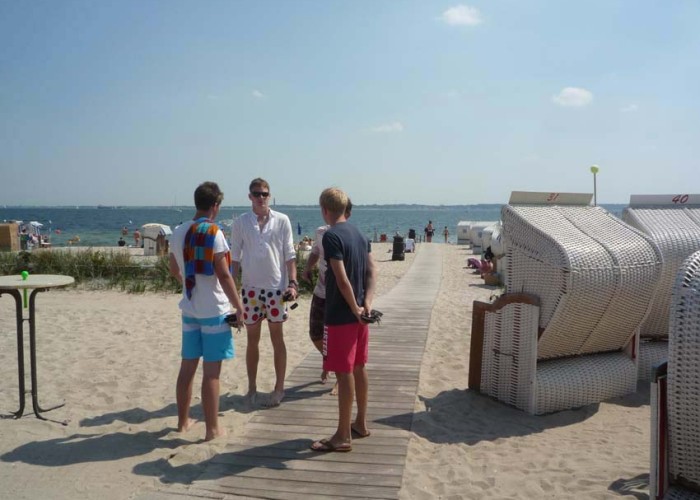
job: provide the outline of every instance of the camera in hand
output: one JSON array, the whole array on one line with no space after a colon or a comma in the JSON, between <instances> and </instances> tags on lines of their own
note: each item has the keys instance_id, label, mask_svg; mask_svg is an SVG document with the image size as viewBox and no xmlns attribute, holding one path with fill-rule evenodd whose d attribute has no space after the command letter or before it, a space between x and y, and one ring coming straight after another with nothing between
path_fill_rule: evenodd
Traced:
<instances>
[{"instance_id":1,"label":"camera in hand","mask_svg":"<svg viewBox=\"0 0 700 500\"><path fill-rule=\"evenodd\" d=\"M292 301L295 299L290 291L286 291L283 295L282 297L283 301L287 302ZM295 310L299 305L295 302L289 306L291 310Z\"/></svg>"},{"instance_id":2,"label":"camera in hand","mask_svg":"<svg viewBox=\"0 0 700 500\"><path fill-rule=\"evenodd\" d=\"M380 311L373 308L369 314L365 313L361 314L361 319L366 322L372 324L377 323L377 324L381 322L381 318L384 314Z\"/></svg>"},{"instance_id":3,"label":"camera in hand","mask_svg":"<svg viewBox=\"0 0 700 500\"><path fill-rule=\"evenodd\" d=\"M232 327L236 327L238 322L237 314L233 313L230 313L232 314L228 314L225 318L225 321Z\"/></svg>"}]
</instances>

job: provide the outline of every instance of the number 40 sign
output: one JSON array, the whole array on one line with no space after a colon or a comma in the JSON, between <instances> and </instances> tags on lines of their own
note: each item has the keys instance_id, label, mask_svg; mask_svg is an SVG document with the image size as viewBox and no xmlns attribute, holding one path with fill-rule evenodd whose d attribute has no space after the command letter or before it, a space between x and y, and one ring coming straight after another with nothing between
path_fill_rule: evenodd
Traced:
<instances>
[{"instance_id":1,"label":"number 40 sign","mask_svg":"<svg viewBox=\"0 0 700 500\"><path fill-rule=\"evenodd\" d=\"M630 200L630 206L671 205L679 206L692 205L700 205L700 194L670 194L668 195L631 195Z\"/></svg>"}]
</instances>

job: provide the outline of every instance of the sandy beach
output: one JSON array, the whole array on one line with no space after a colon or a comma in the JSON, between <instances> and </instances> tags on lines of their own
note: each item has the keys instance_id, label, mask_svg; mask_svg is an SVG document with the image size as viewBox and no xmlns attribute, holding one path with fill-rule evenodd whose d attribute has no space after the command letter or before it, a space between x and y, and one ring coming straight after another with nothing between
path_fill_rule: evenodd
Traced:
<instances>
[{"instance_id":1,"label":"sandy beach","mask_svg":"<svg viewBox=\"0 0 700 500\"><path fill-rule=\"evenodd\" d=\"M162 487L163 469L177 465L184 475L178 482L195 479L202 471L201 463L222 450L226 441L201 442L205 429L200 422L186 434L175 433L176 411L174 388L179 365L180 325L177 295L153 294L135 295L114 291L91 291L76 289L38 294L37 303L39 394L43 407L65 400L65 406L44 415L55 421L41 422L27 409L22 419L0 419L0 498L127 499ZM402 499L517 498L618 498L624 494L646 499L649 455L649 418L648 389L644 386L633 396L536 418L466 389L472 301L487 300L496 289L488 286L466 266L468 248L444 244L442 282L433 311L415 406L412 434L401 491ZM221 380L221 421L231 438L242 432L251 414L242 401L247 386L244 357L246 342L245 333L235 334L237 358L224 363ZM0 300L0 412L6 414L18 408L14 301L4 294ZM285 328L289 374L313 348L308 338L307 321L310 296L302 298ZM374 244L374 256L379 268L378 295L391 289L411 265L414 254L406 254L406 261L391 261L391 244ZM269 341L262 341L259 390L269 392L273 386L272 355ZM198 394L194 394L194 417L201 417ZM200 383L201 367L195 384Z\"/></svg>"}]
</instances>

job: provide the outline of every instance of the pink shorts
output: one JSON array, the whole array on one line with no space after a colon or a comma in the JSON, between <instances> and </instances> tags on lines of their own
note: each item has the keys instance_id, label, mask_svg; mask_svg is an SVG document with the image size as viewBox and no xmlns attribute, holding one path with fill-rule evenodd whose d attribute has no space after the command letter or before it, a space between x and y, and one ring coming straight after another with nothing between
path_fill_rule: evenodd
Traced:
<instances>
[{"instance_id":1,"label":"pink shorts","mask_svg":"<svg viewBox=\"0 0 700 500\"><path fill-rule=\"evenodd\" d=\"M368 348L369 328L367 324L357 322L343 325L325 325L323 341L323 369L327 371L346 373L352 372L355 366L366 364L368 359Z\"/></svg>"}]
</instances>

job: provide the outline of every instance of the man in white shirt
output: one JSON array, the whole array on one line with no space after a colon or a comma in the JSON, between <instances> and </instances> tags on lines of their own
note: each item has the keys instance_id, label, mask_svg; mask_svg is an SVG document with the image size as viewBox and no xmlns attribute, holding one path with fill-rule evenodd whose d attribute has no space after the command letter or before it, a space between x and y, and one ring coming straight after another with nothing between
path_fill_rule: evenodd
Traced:
<instances>
[{"instance_id":1,"label":"man in white shirt","mask_svg":"<svg viewBox=\"0 0 700 500\"><path fill-rule=\"evenodd\" d=\"M242 269L242 281L243 319L246 326L248 342L246 356L246 364L249 384L246 398L252 406L256 403L257 389L257 373L262 320L267 319L273 351L276 380L274 389L265 405L277 407L283 399L287 357L283 334L283 324L288 317L286 302L296 300L298 288L296 272L296 253L294 248L292 227L288 217L269 208L270 186L264 179L257 178L250 182L248 196L252 204L252 211L242 215L235 220L232 227L231 244L233 272L235 278Z\"/></svg>"}]
</instances>

